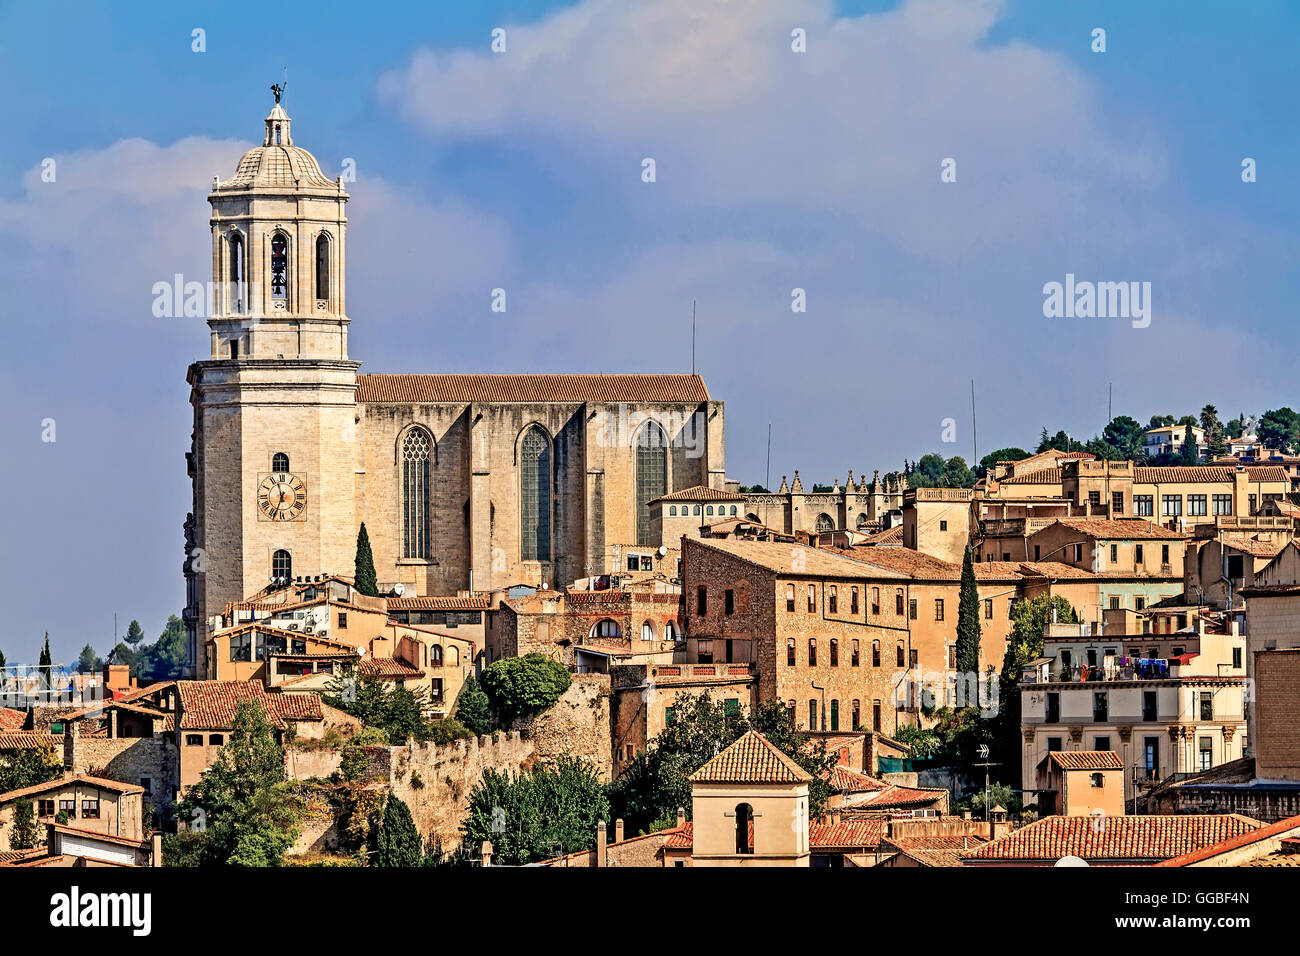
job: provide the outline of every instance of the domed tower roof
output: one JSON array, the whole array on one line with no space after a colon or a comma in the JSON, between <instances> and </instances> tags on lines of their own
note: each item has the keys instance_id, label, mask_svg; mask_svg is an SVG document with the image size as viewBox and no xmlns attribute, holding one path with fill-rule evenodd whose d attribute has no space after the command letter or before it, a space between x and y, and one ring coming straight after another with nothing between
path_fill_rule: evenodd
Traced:
<instances>
[{"instance_id":1,"label":"domed tower roof","mask_svg":"<svg viewBox=\"0 0 1300 956\"><path fill-rule=\"evenodd\" d=\"M308 150L292 145L290 118L278 101L265 120L265 131L263 144L250 150L241 158L234 176L217 184L216 189L298 188L339 190L342 186L324 176L316 159Z\"/></svg>"}]
</instances>

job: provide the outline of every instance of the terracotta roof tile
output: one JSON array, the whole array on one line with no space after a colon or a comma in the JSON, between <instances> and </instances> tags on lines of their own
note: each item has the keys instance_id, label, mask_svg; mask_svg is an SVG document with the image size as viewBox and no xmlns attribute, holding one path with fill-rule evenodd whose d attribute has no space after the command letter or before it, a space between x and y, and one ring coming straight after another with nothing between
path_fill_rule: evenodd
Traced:
<instances>
[{"instance_id":1,"label":"terracotta roof tile","mask_svg":"<svg viewBox=\"0 0 1300 956\"><path fill-rule=\"evenodd\" d=\"M1100 825L1090 817L1051 816L1013 831L966 856L968 862L1018 862L1031 861L1052 862L1073 854L1089 861L1118 862L1136 861L1153 863L1183 855L1262 827L1259 821L1233 814L1211 815L1111 816Z\"/></svg>"},{"instance_id":2,"label":"terracotta roof tile","mask_svg":"<svg viewBox=\"0 0 1300 956\"><path fill-rule=\"evenodd\" d=\"M896 850L926 867L962 867L962 855L983 846L987 841L984 837L973 835L921 835L908 837L888 838L882 841L881 849L885 851Z\"/></svg>"},{"instance_id":3,"label":"terracotta roof tile","mask_svg":"<svg viewBox=\"0 0 1300 956\"><path fill-rule=\"evenodd\" d=\"M24 788L16 789L0 795L0 803L11 801L15 799L73 784L81 783L101 789L113 791L124 794L144 794L144 789L139 786L85 774L75 774Z\"/></svg>"},{"instance_id":4,"label":"terracotta roof tile","mask_svg":"<svg viewBox=\"0 0 1300 956\"><path fill-rule=\"evenodd\" d=\"M1142 518L1125 518L1115 519L1082 517L1080 518L1060 518L1035 534L1041 534L1058 525L1088 536L1103 539L1185 539L1187 535L1175 532Z\"/></svg>"},{"instance_id":5,"label":"terracotta roof tile","mask_svg":"<svg viewBox=\"0 0 1300 956\"><path fill-rule=\"evenodd\" d=\"M887 787L874 793L864 800L854 801L852 805L854 809L884 810L885 809L930 806L943 800L948 791L941 788L912 788L893 785Z\"/></svg>"},{"instance_id":6,"label":"terracotta roof tile","mask_svg":"<svg viewBox=\"0 0 1300 956\"><path fill-rule=\"evenodd\" d=\"M1043 484L1060 485L1062 478L1060 467L1040 469L1000 480L999 485Z\"/></svg>"},{"instance_id":7,"label":"terracotta roof tile","mask_svg":"<svg viewBox=\"0 0 1300 956\"><path fill-rule=\"evenodd\" d=\"M1205 466L1138 466L1134 468L1134 484L1168 483L1233 482L1234 467L1209 465ZM1289 479L1284 468L1280 466L1251 466L1245 468L1249 482L1273 482L1288 483Z\"/></svg>"},{"instance_id":8,"label":"terracotta roof tile","mask_svg":"<svg viewBox=\"0 0 1300 956\"><path fill-rule=\"evenodd\" d=\"M252 700L260 702L274 726L283 729L290 720L322 720L320 698L315 694L267 694L262 685L257 682L213 681L178 681L177 686L181 704L181 729L231 729L236 710L241 701Z\"/></svg>"},{"instance_id":9,"label":"terracotta roof tile","mask_svg":"<svg viewBox=\"0 0 1300 956\"><path fill-rule=\"evenodd\" d=\"M841 818L839 822L833 822L825 817L812 822L809 828L809 843L811 848L873 848L879 845L885 831L885 822L883 818Z\"/></svg>"},{"instance_id":10,"label":"terracotta roof tile","mask_svg":"<svg viewBox=\"0 0 1300 956\"><path fill-rule=\"evenodd\" d=\"M0 730L19 730L25 722L26 716L25 712L18 710L7 708L0 708Z\"/></svg>"},{"instance_id":11,"label":"terracotta roof tile","mask_svg":"<svg viewBox=\"0 0 1300 956\"><path fill-rule=\"evenodd\" d=\"M406 404L529 403L637 402L696 403L710 401L710 396L701 376L681 374L363 374L357 376L357 402L373 404L395 403Z\"/></svg>"},{"instance_id":12,"label":"terracotta roof tile","mask_svg":"<svg viewBox=\"0 0 1300 956\"><path fill-rule=\"evenodd\" d=\"M1123 763L1118 755L1112 751L1053 751L1048 758L1062 770L1084 770L1123 769Z\"/></svg>"},{"instance_id":13,"label":"terracotta roof tile","mask_svg":"<svg viewBox=\"0 0 1300 956\"><path fill-rule=\"evenodd\" d=\"M694 540L688 539L690 546L706 548L731 555L745 562L786 575L804 575L826 578L851 579L905 579L906 576L860 559L848 557L845 553L788 542L758 541L723 539Z\"/></svg>"},{"instance_id":14,"label":"terracotta roof tile","mask_svg":"<svg viewBox=\"0 0 1300 956\"><path fill-rule=\"evenodd\" d=\"M763 783L805 783L812 780L812 776L760 734L750 730L688 777L691 782L715 783L724 782Z\"/></svg>"},{"instance_id":15,"label":"terracotta roof tile","mask_svg":"<svg viewBox=\"0 0 1300 956\"><path fill-rule=\"evenodd\" d=\"M1266 840L1289 835L1291 831L1300 830L1300 816L1292 816L1272 824L1238 834L1217 843L1211 844L1156 864L1163 867L1182 867ZM1300 854L1296 854L1296 865L1300 865Z\"/></svg>"},{"instance_id":16,"label":"terracotta roof tile","mask_svg":"<svg viewBox=\"0 0 1300 956\"><path fill-rule=\"evenodd\" d=\"M386 599L389 612L396 610L485 610L490 608L490 600L488 595L460 596L425 596L393 597Z\"/></svg>"},{"instance_id":17,"label":"terracotta roof tile","mask_svg":"<svg viewBox=\"0 0 1300 956\"><path fill-rule=\"evenodd\" d=\"M831 790L838 793L855 793L884 790L890 786L884 781L841 765L836 765L832 770L828 771L826 775Z\"/></svg>"},{"instance_id":18,"label":"terracotta roof tile","mask_svg":"<svg viewBox=\"0 0 1300 956\"><path fill-rule=\"evenodd\" d=\"M63 735L55 735L47 733L22 731L0 731L0 750L21 749L29 749L38 747L44 744L59 748L63 747L64 739Z\"/></svg>"},{"instance_id":19,"label":"terracotta roof tile","mask_svg":"<svg viewBox=\"0 0 1300 956\"><path fill-rule=\"evenodd\" d=\"M361 674L387 680L411 679L423 676L423 671L392 658L383 658L365 657L358 664L358 669Z\"/></svg>"},{"instance_id":20,"label":"terracotta roof tile","mask_svg":"<svg viewBox=\"0 0 1300 956\"><path fill-rule=\"evenodd\" d=\"M715 489L700 485L690 487L669 493L652 500L672 502L677 501L746 501L746 495Z\"/></svg>"}]
</instances>

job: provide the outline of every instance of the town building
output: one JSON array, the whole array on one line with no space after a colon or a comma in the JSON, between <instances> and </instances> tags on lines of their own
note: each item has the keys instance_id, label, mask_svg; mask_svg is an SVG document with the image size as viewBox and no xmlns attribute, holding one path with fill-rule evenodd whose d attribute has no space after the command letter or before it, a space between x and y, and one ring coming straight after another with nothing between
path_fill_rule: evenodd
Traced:
<instances>
[{"instance_id":1,"label":"town building","mask_svg":"<svg viewBox=\"0 0 1300 956\"><path fill-rule=\"evenodd\" d=\"M341 179L327 179L314 155L295 143L290 117L278 101L265 120L262 143L244 154L232 178L214 180L209 196L214 300L208 356L188 369L195 424L187 464L193 487L193 510L185 525L186 619L192 676L211 674L202 628L210 616L271 582L284 583L352 570L358 527L366 522L382 591L401 584L414 596L482 592L523 583L539 586L617 570L603 566L613 548L660 547L651 530L649 503L679 488L724 486L724 408L698 375L362 374L349 349L350 320L346 306L347 196Z\"/></svg>"},{"instance_id":2,"label":"town building","mask_svg":"<svg viewBox=\"0 0 1300 956\"><path fill-rule=\"evenodd\" d=\"M1152 787L1169 775L1189 775L1241 758L1246 742L1244 639L1232 628L1226 633L1212 633L1201 618L1194 632L1167 634L1098 633L1089 625L1049 624L1044 637L1044 656L1024 667L1020 686L1023 745L1022 780L1037 780L1040 765L1058 751L1115 751L1124 766L1124 800L1131 808Z\"/></svg>"},{"instance_id":3,"label":"town building","mask_svg":"<svg viewBox=\"0 0 1300 956\"><path fill-rule=\"evenodd\" d=\"M9 847L16 805L23 800L31 802L37 823L42 826L55 823L59 815L66 815L67 825L88 832L133 840L138 843L143 839L143 790L140 786L82 773L64 775L55 780L0 794L0 846Z\"/></svg>"}]
</instances>

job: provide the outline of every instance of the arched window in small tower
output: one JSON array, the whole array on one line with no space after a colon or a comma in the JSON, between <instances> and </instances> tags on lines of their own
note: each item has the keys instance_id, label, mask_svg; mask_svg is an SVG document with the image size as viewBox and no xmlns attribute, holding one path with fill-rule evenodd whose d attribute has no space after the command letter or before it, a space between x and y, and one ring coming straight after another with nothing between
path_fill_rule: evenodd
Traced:
<instances>
[{"instance_id":1,"label":"arched window in small tower","mask_svg":"<svg viewBox=\"0 0 1300 956\"><path fill-rule=\"evenodd\" d=\"M271 239L271 287L272 299L287 299L288 251L288 239L284 234L276 232Z\"/></svg>"},{"instance_id":2,"label":"arched window in small tower","mask_svg":"<svg viewBox=\"0 0 1300 956\"><path fill-rule=\"evenodd\" d=\"M549 561L551 557L550 542L550 496L551 462L550 444L544 432L538 426L532 426L525 432L520 445L520 487L521 559L527 560Z\"/></svg>"},{"instance_id":3,"label":"arched window in small tower","mask_svg":"<svg viewBox=\"0 0 1300 956\"><path fill-rule=\"evenodd\" d=\"M742 803L737 805L734 812L736 853L745 855L754 854L753 827L753 809L748 803Z\"/></svg>"},{"instance_id":4,"label":"arched window in small tower","mask_svg":"<svg viewBox=\"0 0 1300 956\"><path fill-rule=\"evenodd\" d=\"M281 451L273 455L272 462L272 471L276 473L289 473L289 456Z\"/></svg>"},{"instance_id":5,"label":"arched window in small tower","mask_svg":"<svg viewBox=\"0 0 1300 956\"><path fill-rule=\"evenodd\" d=\"M243 238L239 233L235 232L230 234L229 247L230 252L229 261L229 277L230 311L235 314L242 314L245 310L245 263Z\"/></svg>"},{"instance_id":6,"label":"arched window in small tower","mask_svg":"<svg viewBox=\"0 0 1300 956\"><path fill-rule=\"evenodd\" d=\"M430 442L427 434L417 427L409 433L403 443L402 466L403 557L420 559L429 557L430 551L429 518L429 472Z\"/></svg>"},{"instance_id":7,"label":"arched window in small tower","mask_svg":"<svg viewBox=\"0 0 1300 956\"><path fill-rule=\"evenodd\" d=\"M329 296L330 277L329 272L329 240L326 234L322 233L316 240L316 250L315 297L319 300L327 300Z\"/></svg>"},{"instance_id":8,"label":"arched window in small tower","mask_svg":"<svg viewBox=\"0 0 1300 956\"><path fill-rule=\"evenodd\" d=\"M667 454L668 443L665 433L657 423L651 421L646 424L639 434L635 451L637 504L636 520L637 542L638 546L649 546L659 543L652 540L649 502L666 494Z\"/></svg>"},{"instance_id":9,"label":"arched window in small tower","mask_svg":"<svg viewBox=\"0 0 1300 956\"><path fill-rule=\"evenodd\" d=\"M430 662L431 666L443 666L443 648L439 645L435 644L430 646Z\"/></svg>"},{"instance_id":10,"label":"arched window in small tower","mask_svg":"<svg viewBox=\"0 0 1300 956\"><path fill-rule=\"evenodd\" d=\"M274 145L281 145L282 141L281 130L281 126L277 123L274 127Z\"/></svg>"},{"instance_id":11,"label":"arched window in small tower","mask_svg":"<svg viewBox=\"0 0 1300 956\"><path fill-rule=\"evenodd\" d=\"M274 552L272 559L272 577L279 583L287 583L292 581L292 559L289 551L281 549Z\"/></svg>"}]
</instances>

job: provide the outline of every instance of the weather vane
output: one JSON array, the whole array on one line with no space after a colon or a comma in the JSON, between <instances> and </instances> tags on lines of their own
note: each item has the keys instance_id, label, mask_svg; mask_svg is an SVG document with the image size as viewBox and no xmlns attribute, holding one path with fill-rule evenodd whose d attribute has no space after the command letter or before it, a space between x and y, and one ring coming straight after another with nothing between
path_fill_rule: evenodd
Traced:
<instances>
[{"instance_id":1,"label":"weather vane","mask_svg":"<svg viewBox=\"0 0 1300 956\"><path fill-rule=\"evenodd\" d=\"M270 88L274 95L276 104L279 104L283 93L287 87L287 65L284 69L284 76L281 84L273 84Z\"/></svg>"}]
</instances>

